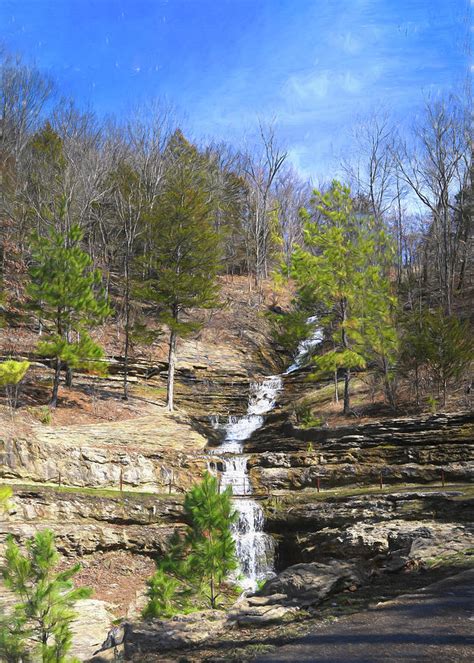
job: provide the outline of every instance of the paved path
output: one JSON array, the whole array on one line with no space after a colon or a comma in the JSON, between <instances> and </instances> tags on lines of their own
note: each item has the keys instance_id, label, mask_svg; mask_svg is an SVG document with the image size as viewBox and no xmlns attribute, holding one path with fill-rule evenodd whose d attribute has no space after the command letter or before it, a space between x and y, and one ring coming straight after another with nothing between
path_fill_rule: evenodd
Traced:
<instances>
[{"instance_id":1,"label":"paved path","mask_svg":"<svg viewBox=\"0 0 474 663\"><path fill-rule=\"evenodd\" d=\"M380 663L401 661L412 663L426 662L435 663L474 661L474 570L470 570L432 585L415 594L405 595L371 610L341 618L330 624L322 624L320 628L288 645L276 649L273 653L257 659L258 662L284 663L289 661L323 663Z\"/></svg>"}]
</instances>

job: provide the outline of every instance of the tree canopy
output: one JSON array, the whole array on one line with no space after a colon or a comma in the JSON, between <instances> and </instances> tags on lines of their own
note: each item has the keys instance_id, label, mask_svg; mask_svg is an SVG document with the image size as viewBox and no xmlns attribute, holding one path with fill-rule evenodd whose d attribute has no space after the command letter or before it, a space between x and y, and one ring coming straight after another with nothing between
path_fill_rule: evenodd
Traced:
<instances>
[{"instance_id":1,"label":"tree canopy","mask_svg":"<svg viewBox=\"0 0 474 663\"><path fill-rule=\"evenodd\" d=\"M314 359L316 370L315 377L343 369L345 374L344 413L348 414L350 410L350 394L349 390L351 370L365 367L371 356L379 354L387 365L396 350L396 338L391 317L391 311L395 303L383 265L377 260L381 245L389 245L385 232L378 228L371 217L356 213L349 188L335 180L325 194L315 191L311 210L303 210L305 246L295 248L292 261L292 274L297 284L302 300L312 301L321 313L321 323L330 333L334 346L326 350L323 355Z\"/></svg>"}]
</instances>

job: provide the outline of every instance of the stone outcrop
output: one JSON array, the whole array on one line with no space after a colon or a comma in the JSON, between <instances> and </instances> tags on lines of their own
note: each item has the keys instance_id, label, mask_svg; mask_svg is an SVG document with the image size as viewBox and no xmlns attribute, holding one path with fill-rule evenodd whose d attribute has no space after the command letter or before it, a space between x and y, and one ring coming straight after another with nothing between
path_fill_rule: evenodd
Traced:
<instances>
[{"instance_id":1,"label":"stone outcrop","mask_svg":"<svg viewBox=\"0 0 474 663\"><path fill-rule=\"evenodd\" d=\"M298 605L299 607L316 605L332 594L339 592L349 587L357 588L362 583L362 575L353 563L333 560L327 563L304 563L291 566L274 578L269 580L259 593L267 598L277 594L280 603L285 604L289 603Z\"/></svg>"},{"instance_id":2,"label":"stone outcrop","mask_svg":"<svg viewBox=\"0 0 474 663\"><path fill-rule=\"evenodd\" d=\"M87 661L92 658L94 652L98 650L105 639L114 619L114 616L108 605L103 601L92 599L85 599L77 602L75 606L76 617L72 625L73 641L72 647L70 652L71 656L77 657L81 661Z\"/></svg>"},{"instance_id":3,"label":"stone outcrop","mask_svg":"<svg viewBox=\"0 0 474 663\"><path fill-rule=\"evenodd\" d=\"M290 606L281 603L288 598L283 594L279 596L254 596L237 602L228 612L216 610L206 610L185 615L181 615L165 620L154 619L138 622L126 622L125 627L125 656L135 656L139 654L163 652L191 648L216 637L225 630L240 628L259 627L285 621L297 614L299 608L294 605Z\"/></svg>"},{"instance_id":4,"label":"stone outcrop","mask_svg":"<svg viewBox=\"0 0 474 663\"><path fill-rule=\"evenodd\" d=\"M432 415L418 418L402 418L371 424L347 426L328 429L321 428L303 429L297 428L282 415L278 413L248 440L245 448L251 455L248 463L252 483L263 492L312 488L319 484L324 487L356 485L378 485L381 479L384 484L409 483L429 483L443 479L447 481L470 481L474 475L474 415L465 413Z\"/></svg>"},{"instance_id":5,"label":"stone outcrop","mask_svg":"<svg viewBox=\"0 0 474 663\"><path fill-rule=\"evenodd\" d=\"M458 491L408 492L340 497L308 496L300 495L297 499L287 496L266 504L266 528L278 541L278 567L282 569L297 562L324 562L330 559L351 560L356 559L373 569L384 569L394 570L395 566L403 567L409 560L419 561L469 548L474 534L474 498L464 497L462 489Z\"/></svg>"},{"instance_id":6,"label":"stone outcrop","mask_svg":"<svg viewBox=\"0 0 474 663\"><path fill-rule=\"evenodd\" d=\"M218 633L228 626L225 612L214 610L208 610L185 615L180 615L168 620L162 620L154 619L141 622L126 624L125 651L126 657L148 652L161 652L172 649L181 649L202 643Z\"/></svg>"},{"instance_id":7,"label":"stone outcrop","mask_svg":"<svg viewBox=\"0 0 474 663\"><path fill-rule=\"evenodd\" d=\"M228 621L231 626L235 625L241 628L255 627L259 627L281 622L290 618L297 613L298 608L292 606L282 605L286 598L283 594L275 599L273 596L268 597L250 597L244 602L232 608L228 615ZM265 599L265 601L260 601L257 599Z\"/></svg>"},{"instance_id":8,"label":"stone outcrop","mask_svg":"<svg viewBox=\"0 0 474 663\"><path fill-rule=\"evenodd\" d=\"M45 488L27 488L15 487L11 510L0 526L0 550L7 534L13 534L17 540L23 541L32 536L40 528L48 528L55 532L57 548L66 556L82 556L112 550L125 550L137 554L162 555L167 549L169 539L177 528L185 527L182 518L182 500L178 497L170 496L160 498L149 495L128 495L112 497L76 492L66 492Z\"/></svg>"},{"instance_id":9,"label":"stone outcrop","mask_svg":"<svg viewBox=\"0 0 474 663\"><path fill-rule=\"evenodd\" d=\"M181 414L168 414L164 408L159 413L131 420L95 425L83 425L52 428L36 424L27 434L19 434L12 438L0 439L0 479L25 483L48 483L82 487L105 488L159 492L168 492L171 483L172 489L186 490L204 470L207 464L205 449L207 440L194 429L189 419Z\"/></svg>"}]
</instances>

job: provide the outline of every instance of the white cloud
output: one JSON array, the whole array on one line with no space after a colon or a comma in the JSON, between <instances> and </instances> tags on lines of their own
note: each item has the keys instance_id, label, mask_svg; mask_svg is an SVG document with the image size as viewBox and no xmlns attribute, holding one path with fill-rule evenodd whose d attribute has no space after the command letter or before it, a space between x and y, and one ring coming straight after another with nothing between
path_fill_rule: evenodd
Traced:
<instances>
[{"instance_id":1,"label":"white cloud","mask_svg":"<svg viewBox=\"0 0 474 663\"><path fill-rule=\"evenodd\" d=\"M312 170L305 165L305 161L307 165L308 155L308 148L305 146L299 145L295 145L287 150L287 156L288 160L299 174L299 175L305 179L310 179L312 175Z\"/></svg>"},{"instance_id":2,"label":"white cloud","mask_svg":"<svg viewBox=\"0 0 474 663\"><path fill-rule=\"evenodd\" d=\"M362 41L355 36L352 32L343 32L338 34L333 35L331 40L336 48L340 49L345 53L350 55L354 55L360 52L363 46Z\"/></svg>"},{"instance_id":3,"label":"white cloud","mask_svg":"<svg viewBox=\"0 0 474 663\"><path fill-rule=\"evenodd\" d=\"M309 99L315 97L321 99L327 96L330 87L329 72L327 71L322 71L321 73L300 75L294 75L289 78L286 85L287 89L290 94L294 94L301 99Z\"/></svg>"},{"instance_id":4,"label":"white cloud","mask_svg":"<svg viewBox=\"0 0 474 663\"><path fill-rule=\"evenodd\" d=\"M342 89L352 94L360 92L363 86L363 81L358 77L348 71L343 74L340 79L340 85Z\"/></svg>"},{"instance_id":5,"label":"white cloud","mask_svg":"<svg viewBox=\"0 0 474 663\"><path fill-rule=\"evenodd\" d=\"M336 101L342 95L356 96L367 93L369 88L381 78L385 69L383 63L375 61L368 66L357 68L352 67L344 70L334 70L326 69L309 73L295 74L289 77L283 87L283 95L286 101L291 102L295 105L316 103L321 100L330 101Z\"/></svg>"}]
</instances>

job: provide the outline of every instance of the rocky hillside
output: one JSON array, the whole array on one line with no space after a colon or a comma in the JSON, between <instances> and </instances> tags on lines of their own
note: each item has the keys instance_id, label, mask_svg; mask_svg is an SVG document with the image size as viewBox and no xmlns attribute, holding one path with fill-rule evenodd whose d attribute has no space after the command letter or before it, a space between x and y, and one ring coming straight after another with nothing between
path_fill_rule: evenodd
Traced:
<instances>
[{"instance_id":1,"label":"rocky hillside","mask_svg":"<svg viewBox=\"0 0 474 663\"><path fill-rule=\"evenodd\" d=\"M281 370L281 358L274 350L265 311L276 301L270 289L262 294L247 292L238 279L224 282L223 307L209 315L201 334L180 343L177 377L177 411L170 415L163 406L167 366L164 345L135 348L131 369L131 400L123 403L120 398L122 367L118 342L109 331L110 370L107 378L77 374L72 388L61 387L60 406L51 418L42 418L49 387L49 370L31 351L32 335L25 329L18 335L16 351L36 359L14 416L2 408L4 428L0 438L0 481L14 486L12 508L0 523L0 554L9 533L21 542L45 526L54 530L65 567L74 559L82 563L79 581L96 589L92 601L80 603L74 653L85 662L101 644L113 620L127 620L128 653L136 661L163 661L163 650L171 661L185 655L190 660L212 660L212 652L226 646L225 660L247 660L259 651L251 649L257 638L290 638L283 625L326 615L329 606L340 601L356 606L394 585L393 593L423 582L423 574L442 567L443 573L472 563L474 416L468 410L406 417L380 411L343 421L333 414L319 418L319 410L331 397L331 385L307 383L305 369L285 377L276 408L246 444L249 471L256 498L262 501L267 531L276 539L276 576L257 596L238 602L230 612L193 616L175 623L143 624L138 619L146 579L154 571L153 559L163 554L174 531L183 528L182 495L213 461L216 472L222 471L222 459L211 454L223 431L215 425L246 411L250 381ZM249 648L231 653L226 638L230 627ZM306 403L315 405L307 417ZM4 601L12 599L0 588ZM4 342L11 330L2 331Z\"/></svg>"}]
</instances>

